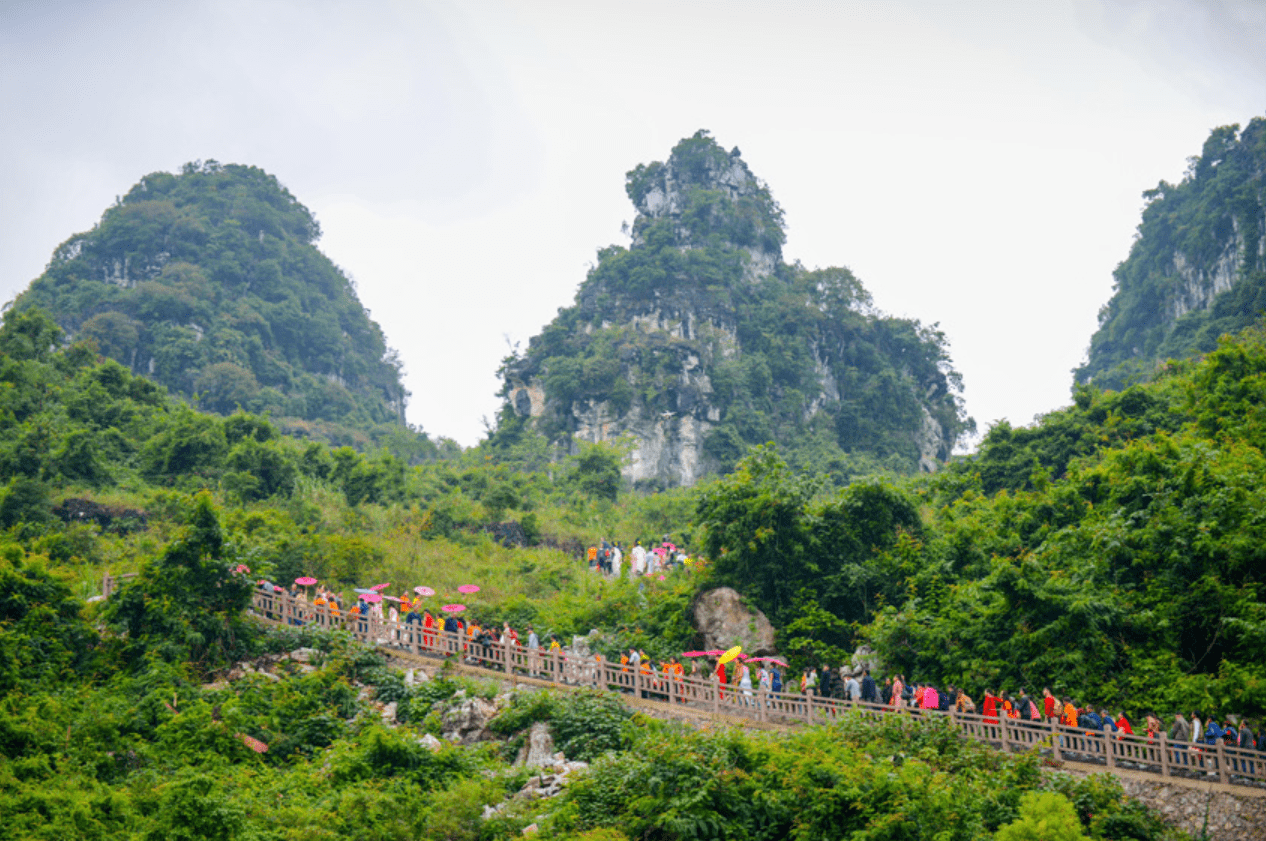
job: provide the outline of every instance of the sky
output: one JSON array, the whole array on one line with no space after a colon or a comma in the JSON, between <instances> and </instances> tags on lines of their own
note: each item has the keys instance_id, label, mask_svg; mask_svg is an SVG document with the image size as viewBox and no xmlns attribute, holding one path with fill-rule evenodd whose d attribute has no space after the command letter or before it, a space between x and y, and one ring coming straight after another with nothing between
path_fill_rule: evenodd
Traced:
<instances>
[{"instance_id":1,"label":"sky","mask_svg":"<svg viewBox=\"0 0 1266 841\"><path fill-rule=\"evenodd\" d=\"M324 232L319 247L355 281L360 297L404 362L411 424L473 446L497 410L497 366L571 301L600 247L628 242L621 225L634 219L623 175L638 164L666 158L674 143L704 127L726 148L737 147L786 212L785 259L810 267L849 266L884 312L940 325L964 385L965 406L982 431L1003 418L1019 426L1070 402L1071 370L1082 362L1118 263L1127 257L1147 188L1180 178L1212 128L1266 115L1266 3L1210 0L1062 0L955 3L908 0L812 2L600 2L193 0L182 2L0 0L0 301L9 301L42 272L58 243L95 225L104 209L145 174L207 159L260 166L315 212Z\"/></svg>"}]
</instances>

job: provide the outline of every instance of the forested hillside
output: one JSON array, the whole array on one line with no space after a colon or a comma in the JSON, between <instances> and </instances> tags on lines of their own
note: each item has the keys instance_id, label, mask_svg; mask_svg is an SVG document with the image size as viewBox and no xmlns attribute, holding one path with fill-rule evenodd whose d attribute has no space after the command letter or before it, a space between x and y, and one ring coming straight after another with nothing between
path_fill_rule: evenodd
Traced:
<instances>
[{"instance_id":1,"label":"forested hillside","mask_svg":"<svg viewBox=\"0 0 1266 841\"><path fill-rule=\"evenodd\" d=\"M254 167L207 162L186 165L179 174L159 172L144 176L90 231L73 236L55 250L47 270L13 303L19 312L36 306L49 312L71 339L93 341L100 352L214 413L229 414L238 409L296 420L286 424L328 440L364 442L366 432L388 425L403 426L406 394L400 380L400 363L358 300L350 280L314 246L321 230L312 214L272 176Z\"/></svg>"},{"instance_id":2,"label":"forested hillside","mask_svg":"<svg viewBox=\"0 0 1266 841\"><path fill-rule=\"evenodd\" d=\"M768 188L753 176L737 149L727 152L703 130L676 145L667 161L641 165L627 174L626 190L637 211L630 247L605 247L569 305L503 368L506 401L496 435L513 440L525 427L570 450L579 442L630 440L632 455L624 474L651 487L692 483L704 475L728 471L753 446L776 440L795 464L829 469L839 480L875 471L906 473L935 470L970 425L959 398L960 380L950 363L945 337L933 327L876 312L862 283L845 268L810 269L782 261L783 217Z\"/></svg>"},{"instance_id":3,"label":"forested hillside","mask_svg":"<svg viewBox=\"0 0 1266 841\"><path fill-rule=\"evenodd\" d=\"M1266 711L1266 604L1261 600L1266 577L1266 332L1254 328L1224 342L1203 361L1176 364L1156 381L1117 393L1082 387L1074 404L1020 430L1001 423L989 432L977 453L931 479L904 487L862 483L834 492L791 470L773 452L761 452L701 497L699 512L716 578L744 591L773 616L785 643L807 662L841 660L861 641L873 646L891 671L954 686L1007 688L1052 686L1059 694L1135 711L1192 709L1257 716Z\"/></svg>"},{"instance_id":4,"label":"forested hillside","mask_svg":"<svg viewBox=\"0 0 1266 841\"><path fill-rule=\"evenodd\" d=\"M698 733L635 716L608 697L523 696L503 702L489 743L426 747L418 738L439 735L444 712L495 689L443 675L411 687L376 654L314 629L266 634L241 614L258 577L284 582L309 573L350 601L369 582L426 583L445 593L478 581L467 615L488 626L534 624L543 636L583 634L606 657L637 647L659 661L696 645L691 606L700 591L730 582L771 613L794 669L841 657L862 639L877 644L880 675L897 670L976 688L1038 679L1119 700L1132 712L1198 697L1211 710L1261 711L1259 663L1249 653L1261 624L1255 507L1262 470L1256 382L1266 382L1266 341L1251 335L1157 385L1115 396L1088 391L1084 404L1013 442L995 429L981 458L928 481L834 487L828 476L790 471L771 450L758 450L725 479L655 494L637 494L619 481L620 453L598 446L540 470L498 462L489 444L446 461L411 467L385 451L364 453L293 439L256 414L201 414L82 342L63 347L58 326L42 311L7 312L0 337L0 675L0 824L27 838L265 839L346 837L371 825L381 838L510 839L535 822L542 838L728 838L730 826L757 837L810 837L846 830L881 837L895 825L909 838L1012 838L1056 817L1071 838L1170 838L1160 822L1106 781L1043 775L1037 756L1003 757L937 729L851 722L790 737ZM577 550L603 536L649 543L665 536L707 561L642 581L607 581L589 571ZM533 722L544 721L568 756L593 763L559 798L522 804L511 797L534 773L510 764ZM1203 468L1180 458L1120 463L1133 448L1156 449L1170 441L1178 453L1201 452ZM105 603L87 604L105 570L138 575ZM1109 535L1107 560L1084 563L1077 530ZM270 663L301 645L317 649L264 674L234 664ZM1191 557L1158 553L1170 533L1184 531ZM517 522L526 545L499 541L486 527ZM1220 620L1225 629L1205 659L1188 657ZM987 480L977 474L990 457L1004 465ZM1171 507L1206 512L1188 524ZM375 704L396 704L394 721L385 721ZM1155 505L1156 526L1135 514Z\"/></svg>"},{"instance_id":5,"label":"forested hillside","mask_svg":"<svg viewBox=\"0 0 1266 841\"><path fill-rule=\"evenodd\" d=\"M1219 337L1255 323L1266 310L1266 132L1266 119L1255 117L1243 131L1236 125L1215 128L1179 184L1161 183L1143 194L1147 203L1129 256L1114 271L1115 293L1099 313L1099 327L1092 338L1087 362L1075 371L1076 382L1117 389L1150 377L1167 360L1212 351Z\"/></svg>"}]
</instances>

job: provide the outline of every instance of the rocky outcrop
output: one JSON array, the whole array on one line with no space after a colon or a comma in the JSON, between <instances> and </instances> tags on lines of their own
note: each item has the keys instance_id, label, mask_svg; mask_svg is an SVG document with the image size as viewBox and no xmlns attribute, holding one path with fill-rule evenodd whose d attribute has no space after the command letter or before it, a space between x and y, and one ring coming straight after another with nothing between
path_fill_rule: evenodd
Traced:
<instances>
[{"instance_id":1,"label":"rocky outcrop","mask_svg":"<svg viewBox=\"0 0 1266 841\"><path fill-rule=\"evenodd\" d=\"M518 755L515 764L519 766L525 766L530 768L545 767L554 763L554 742L547 723L543 722L537 722L532 725L527 734L525 742Z\"/></svg>"},{"instance_id":2,"label":"rocky outcrop","mask_svg":"<svg viewBox=\"0 0 1266 841\"><path fill-rule=\"evenodd\" d=\"M498 709L497 703L478 697L463 698L454 706L444 712L441 727L441 736L444 740L461 744L471 744L496 738L488 728Z\"/></svg>"},{"instance_id":3,"label":"rocky outcrop","mask_svg":"<svg viewBox=\"0 0 1266 841\"><path fill-rule=\"evenodd\" d=\"M958 387L938 332L875 311L865 290L847 269L809 270L782 262L782 211L736 150L727 152L702 131L678 144L667 160L638 167L627 175L626 189L637 210L629 248L605 248L571 306L504 367L504 418L547 434L559 454L577 454L585 443L617 443L628 452L622 475L632 483L650 487L690 485L705 475L729 470L753 445L769 442L805 449L838 465L856 463L856 473L874 470L873 457L911 472L936 470L969 424L954 393Z\"/></svg>"},{"instance_id":4,"label":"rocky outcrop","mask_svg":"<svg viewBox=\"0 0 1266 841\"><path fill-rule=\"evenodd\" d=\"M757 655L770 655L775 653L775 629L763 613L758 609L745 606L739 593L731 588L723 587L704 592L697 599L693 607L694 626L702 638L704 649L728 649L735 645L741 645L746 653Z\"/></svg>"}]
</instances>

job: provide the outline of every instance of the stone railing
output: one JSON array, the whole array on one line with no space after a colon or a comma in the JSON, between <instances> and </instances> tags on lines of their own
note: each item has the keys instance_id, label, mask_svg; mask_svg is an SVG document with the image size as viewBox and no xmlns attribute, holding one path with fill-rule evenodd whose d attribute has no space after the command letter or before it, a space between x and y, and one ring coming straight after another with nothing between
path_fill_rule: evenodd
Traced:
<instances>
[{"instance_id":1,"label":"stone railing","mask_svg":"<svg viewBox=\"0 0 1266 841\"><path fill-rule=\"evenodd\" d=\"M593 656L581 657L561 651L531 650L519 645L481 645L457 632L447 633L439 627L426 629L419 623L391 622L367 616L348 616L328 607L315 608L303 600L256 590L252 601L257 617L278 625L306 625L342 629L366 643L421 656L459 659L495 672L536 678L566 689L588 687L614 691L709 712L777 724L827 723L852 710L877 719L900 712L921 717L948 719L966 736L1006 752L1037 751L1053 759L1154 774L1161 777L1260 787L1266 784L1266 755L1252 750L1216 745L1173 743L1162 733L1153 738L1114 732L1089 731L1060 725L1054 718L1041 723L952 712L908 709L761 689L743 690L737 686L720 684L712 675L702 678L668 675L641 667L621 665Z\"/></svg>"}]
</instances>

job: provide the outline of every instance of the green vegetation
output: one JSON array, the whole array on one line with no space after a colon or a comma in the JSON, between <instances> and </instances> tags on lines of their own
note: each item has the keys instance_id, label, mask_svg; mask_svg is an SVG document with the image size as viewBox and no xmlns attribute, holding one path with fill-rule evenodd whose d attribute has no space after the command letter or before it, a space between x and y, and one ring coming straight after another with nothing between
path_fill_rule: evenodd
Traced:
<instances>
[{"instance_id":1,"label":"green vegetation","mask_svg":"<svg viewBox=\"0 0 1266 841\"><path fill-rule=\"evenodd\" d=\"M950 365L944 336L933 327L876 313L863 286L846 268L811 270L781 262L782 212L735 152L726 152L702 131L676 145L667 163L644 164L628 174L627 192L639 210L631 248L606 247L578 291L575 301L503 367L505 404L495 438L518 442L524 433L524 408L515 403L515 390L536 381L544 388L546 411L532 425L551 442L564 445L577 427L572 407L604 403L615 417L693 416L711 424L704 446L705 456L719 472L729 471L751 446L777 441L794 465L828 470L840 483L871 472L913 473L929 445L944 460L959 437L974 427L961 408L961 381ZM937 432L930 444L924 440L925 411Z\"/></svg>"},{"instance_id":2,"label":"green vegetation","mask_svg":"<svg viewBox=\"0 0 1266 841\"><path fill-rule=\"evenodd\" d=\"M325 440L363 445L402 430L406 393L400 381L400 363L356 297L352 282L313 245L321 232L313 215L270 175L256 168L207 162L186 165L179 174L148 174L107 212L91 231L73 236L56 250L48 268L13 304L20 313L36 306L49 312L72 339L93 342L99 352L207 410L225 415L241 410L270 414L285 426ZM424 440L413 445L422 457L434 456L435 445Z\"/></svg>"},{"instance_id":3,"label":"green vegetation","mask_svg":"<svg viewBox=\"0 0 1266 841\"><path fill-rule=\"evenodd\" d=\"M977 454L935 477L903 487L858 483L836 492L792 471L772 452L760 451L700 497L699 516L716 577L744 592L775 619L785 645L805 663L838 658L859 641L871 643L891 669L923 679L980 689L1051 686L1058 692L1141 713L1192 708L1259 717L1266 709L1266 668L1261 659L1266 535L1260 513L1266 506L1266 431L1260 406L1266 405L1266 332L1256 328L1228 340L1201 362L1173 365L1162 379L1118 393L1082 388L1073 406L1051 414L1029 430L1000 425L987 434Z\"/></svg>"},{"instance_id":4,"label":"green vegetation","mask_svg":"<svg viewBox=\"0 0 1266 841\"><path fill-rule=\"evenodd\" d=\"M1213 351L1219 337L1254 324L1266 310L1266 254L1259 247L1266 233L1266 196L1263 192L1263 167L1266 162L1266 119L1255 117L1241 133L1238 125L1215 128L1179 184L1162 183L1143 194L1147 202L1130 255L1114 272L1115 293L1099 314L1099 328L1092 338L1087 363L1075 371L1076 381L1119 390L1134 382L1148 379L1165 361ZM1214 275L1223 275L1227 288L1214 288Z\"/></svg>"}]
</instances>

